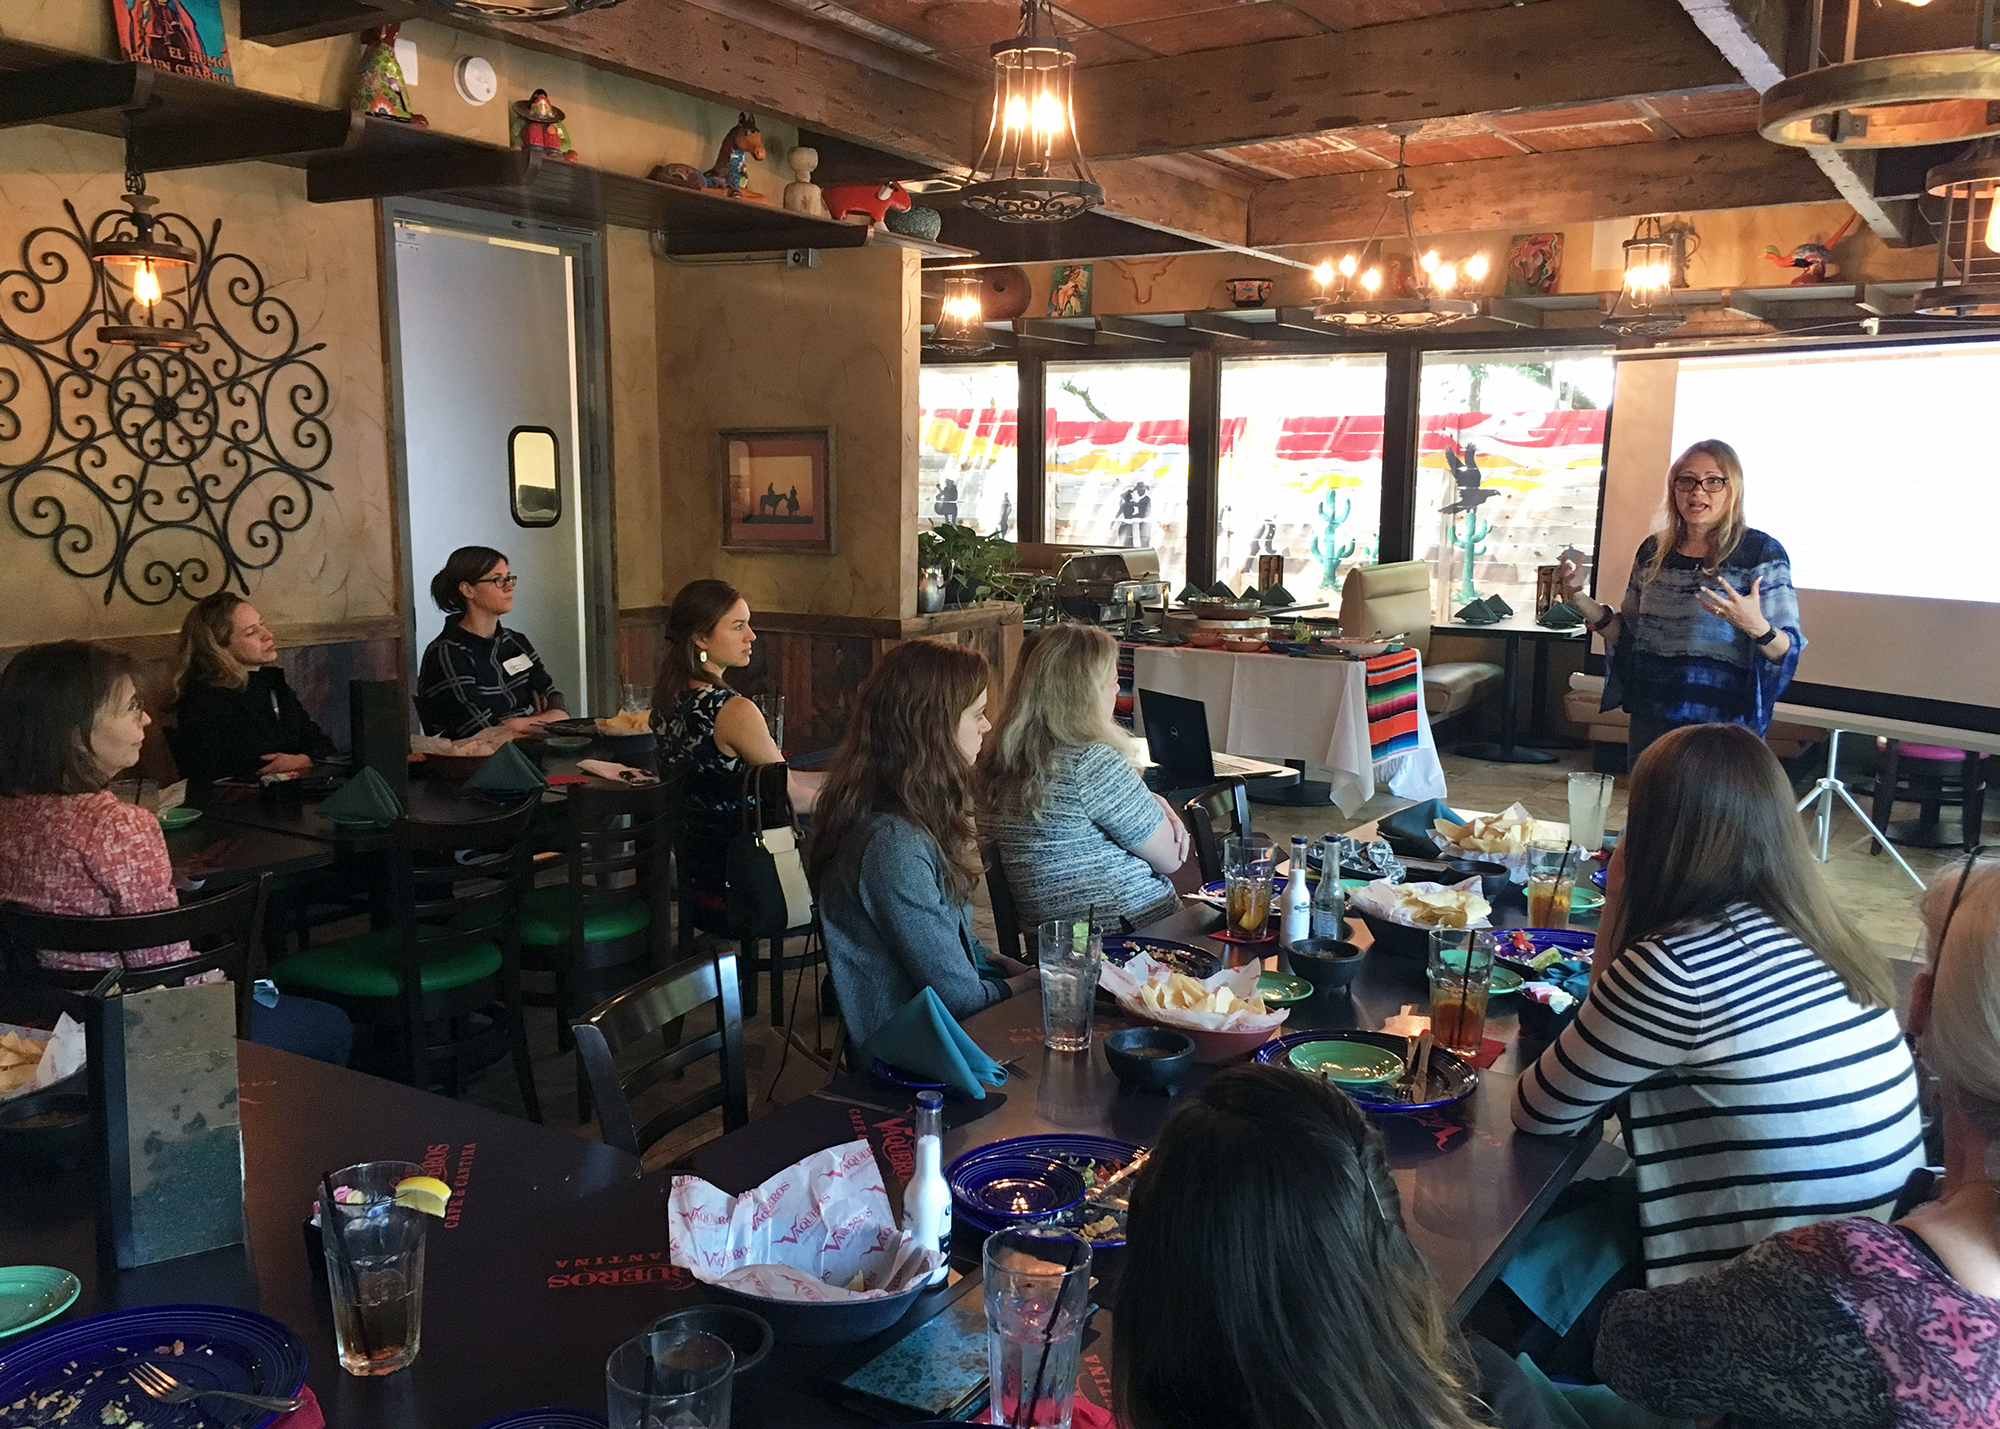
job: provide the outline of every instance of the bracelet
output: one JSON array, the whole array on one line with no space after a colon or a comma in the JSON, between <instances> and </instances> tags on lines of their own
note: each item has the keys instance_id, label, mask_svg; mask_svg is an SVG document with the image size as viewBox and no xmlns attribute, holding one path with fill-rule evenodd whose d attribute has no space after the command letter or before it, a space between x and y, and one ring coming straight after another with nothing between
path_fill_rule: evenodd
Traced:
<instances>
[{"instance_id":1,"label":"bracelet","mask_svg":"<svg viewBox=\"0 0 2000 1429\"><path fill-rule=\"evenodd\" d=\"M1761 637L1752 637L1753 644L1758 647L1766 647L1776 639L1781 631L1773 623Z\"/></svg>"},{"instance_id":2,"label":"bracelet","mask_svg":"<svg viewBox=\"0 0 2000 1429\"><path fill-rule=\"evenodd\" d=\"M1617 610L1607 604L1602 615L1587 628L1593 633L1601 633L1617 615Z\"/></svg>"}]
</instances>

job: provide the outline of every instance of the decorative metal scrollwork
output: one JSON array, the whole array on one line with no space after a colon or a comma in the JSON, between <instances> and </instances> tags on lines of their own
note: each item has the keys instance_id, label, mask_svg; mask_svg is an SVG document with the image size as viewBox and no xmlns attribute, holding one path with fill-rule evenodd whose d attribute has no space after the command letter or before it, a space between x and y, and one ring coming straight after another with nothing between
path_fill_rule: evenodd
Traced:
<instances>
[{"instance_id":1,"label":"decorative metal scrollwork","mask_svg":"<svg viewBox=\"0 0 2000 1429\"><path fill-rule=\"evenodd\" d=\"M272 292L250 258L220 250L220 220L204 236L181 214L157 214L157 233L197 254L184 292L169 295L160 317L195 334L185 347L126 346L104 340L98 329L126 322L132 300L90 255L128 213L111 209L86 229L73 206L64 202L70 224L39 227L22 238L19 268L0 272L0 488L13 526L30 538L49 542L60 569L81 580L101 580L107 606L120 590L142 605L162 605L179 595L194 599L231 585L247 592L246 572L269 568L281 557L284 539L311 520L316 492L333 488L317 475L332 457L327 378L308 358L326 344L301 345L297 313Z\"/></svg>"}]
</instances>

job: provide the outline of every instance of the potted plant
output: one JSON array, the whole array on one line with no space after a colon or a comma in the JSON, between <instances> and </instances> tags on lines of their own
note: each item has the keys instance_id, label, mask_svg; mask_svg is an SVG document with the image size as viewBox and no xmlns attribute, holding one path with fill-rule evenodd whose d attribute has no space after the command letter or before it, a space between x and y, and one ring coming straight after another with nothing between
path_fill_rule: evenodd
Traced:
<instances>
[{"instance_id":1,"label":"potted plant","mask_svg":"<svg viewBox=\"0 0 2000 1429\"><path fill-rule=\"evenodd\" d=\"M1011 593L1010 568L1017 554L1014 544L997 536L985 535L968 526L946 523L918 533L918 557L920 572L927 578L934 577L942 593L944 607L971 605L989 594L1004 597Z\"/></svg>"}]
</instances>

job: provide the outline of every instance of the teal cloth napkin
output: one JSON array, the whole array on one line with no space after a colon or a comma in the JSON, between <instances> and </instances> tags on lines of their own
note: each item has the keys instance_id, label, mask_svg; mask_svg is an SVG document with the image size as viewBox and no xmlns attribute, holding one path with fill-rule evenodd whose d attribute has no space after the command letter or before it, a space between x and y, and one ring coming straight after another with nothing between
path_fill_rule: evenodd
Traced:
<instances>
[{"instance_id":1,"label":"teal cloth napkin","mask_svg":"<svg viewBox=\"0 0 2000 1429\"><path fill-rule=\"evenodd\" d=\"M1696 1420L1664 1417L1624 1400L1604 1385L1580 1385L1552 1382L1526 1354L1516 1356L1516 1361L1551 1421L1560 1429L1696 1429Z\"/></svg>"},{"instance_id":2,"label":"teal cloth napkin","mask_svg":"<svg viewBox=\"0 0 2000 1429\"><path fill-rule=\"evenodd\" d=\"M1431 834L1434 819L1443 818L1455 823L1464 823L1464 817L1438 800L1432 799L1399 811L1378 821L1378 834L1399 856L1426 859L1437 859L1440 855L1439 847Z\"/></svg>"},{"instance_id":3,"label":"teal cloth napkin","mask_svg":"<svg viewBox=\"0 0 2000 1429\"><path fill-rule=\"evenodd\" d=\"M1501 1272L1500 1280L1543 1322L1559 1335L1567 1334L1594 1297L1626 1264L1637 1259L1640 1252L1636 1180L1627 1175L1604 1182L1601 1195L1583 1205L1540 1223Z\"/></svg>"},{"instance_id":4,"label":"teal cloth napkin","mask_svg":"<svg viewBox=\"0 0 2000 1429\"><path fill-rule=\"evenodd\" d=\"M545 788L546 781L538 769L512 742L503 745L476 770L463 787L470 790L503 793L528 793Z\"/></svg>"},{"instance_id":5,"label":"teal cloth napkin","mask_svg":"<svg viewBox=\"0 0 2000 1429\"><path fill-rule=\"evenodd\" d=\"M933 1078L975 1099L985 1099L984 1083L998 1087L1006 1082L1008 1073L983 1051L956 1022L932 988L924 987L867 1040L862 1052L903 1071Z\"/></svg>"},{"instance_id":6,"label":"teal cloth napkin","mask_svg":"<svg viewBox=\"0 0 2000 1429\"><path fill-rule=\"evenodd\" d=\"M388 823L402 817L403 807L386 781L373 767L364 766L317 807L324 818L334 821Z\"/></svg>"}]
</instances>

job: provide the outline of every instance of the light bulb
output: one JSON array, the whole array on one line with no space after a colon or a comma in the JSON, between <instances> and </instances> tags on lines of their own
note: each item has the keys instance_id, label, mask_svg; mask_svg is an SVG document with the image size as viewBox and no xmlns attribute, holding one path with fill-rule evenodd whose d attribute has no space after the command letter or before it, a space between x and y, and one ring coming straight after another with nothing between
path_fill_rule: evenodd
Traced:
<instances>
[{"instance_id":1,"label":"light bulb","mask_svg":"<svg viewBox=\"0 0 2000 1429\"><path fill-rule=\"evenodd\" d=\"M1380 273L1375 268L1370 268L1361 275L1361 282L1364 288L1371 294L1378 290L1382 281Z\"/></svg>"},{"instance_id":2,"label":"light bulb","mask_svg":"<svg viewBox=\"0 0 2000 1429\"><path fill-rule=\"evenodd\" d=\"M1350 252L1342 257L1339 264L1339 271L1343 276L1352 277L1356 271L1358 263L1354 254Z\"/></svg>"},{"instance_id":3,"label":"light bulb","mask_svg":"<svg viewBox=\"0 0 2000 1429\"><path fill-rule=\"evenodd\" d=\"M1489 272L1488 262L1483 254L1476 253L1465 261L1463 268L1464 274L1469 281L1476 283L1484 280Z\"/></svg>"},{"instance_id":4,"label":"light bulb","mask_svg":"<svg viewBox=\"0 0 2000 1429\"><path fill-rule=\"evenodd\" d=\"M1984 235L1984 244L1990 251L2000 255L2000 185L1995 185L1989 192L1989 218Z\"/></svg>"},{"instance_id":5,"label":"light bulb","mask_svg":"<svg viewBox=\"0 0 2000 1429\"><path fill-rule=\"evenodd\" d=\"M1003 124L1005 128L1012 130L1024 129L1028 125L1029 112L1026 100L1018 94L1007 99L1003 115Z\"/></svg>"},{"instance_id":6,"label":"light bulb","mask_svg":"<svg viewBox=\"0 0 2000 1429\"><path fill-rule=\"evenodd\" d=\"M1331 262L1323 261L1313 269L1313 276L1316 283L1322 289L1326 288L1332 281L1334 274L1334 268Z\"/></svg>"},{"instance_id":7,"label":"light bulb","mask_svg":"<svg viewBox=\"0 0 2000 1429\"><path fill-rule=\"evenodd\" d=\"M1456 268L1451 264L1445 263L1439 265L1433 272L1433 280L1439 291L1448 292L1455 286L1458 276Z\"/></svg>"},{"instance_id":8,"label":"light bulb","mask_svg":"<svg viewBox=\"0 0 2000 1429\"><path fill-rule=\"evenodd\" d=\"M1057 95L1050 91L1045 90L1037 94L1033 103L1032 124L1037 133L1047 135L1059 133L1065 126L1064 107Z\"/></svg>"},{"instance_id":9,"label":"light bulb","mask_svg":"<svg viewBox=\"0 0 2000 1429\"><path fill-rule=\"evenodd\" d=\"M162 293L158 278L149 260L141 263L135 271L132 282L133 298L149 307L160 301Z\"/></svg>"},{"instance_id":10,"label":"light bulb","mask_svg":"<svg viewBox=\"0 0 2000 1429\"><path fill-rule=\"evenodd\" d=\"M1427 250L1419 260L1419 266L1426 273L1434 272L1439 264L1439 256L1435 250Z\"/></svg>"}]
</instances>

